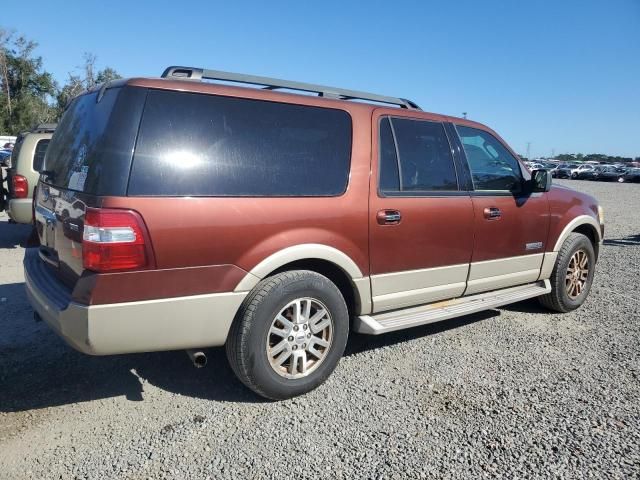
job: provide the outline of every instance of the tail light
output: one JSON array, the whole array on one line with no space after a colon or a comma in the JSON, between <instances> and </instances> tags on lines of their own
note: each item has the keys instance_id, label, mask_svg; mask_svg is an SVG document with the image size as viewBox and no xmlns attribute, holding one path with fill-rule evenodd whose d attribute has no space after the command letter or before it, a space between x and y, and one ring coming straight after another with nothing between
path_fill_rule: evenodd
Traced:
<instances>
[{"instance_id":1,"label":"tail light","mask_svg":"<svg viewBox=\"0 0 640 480\"><path fill-rule=\"evenodd\" d=\"M87 208L85 215L82 248L84 268L90 270L98 272L106 272L145 268L150 266L151 261L149 244L144 223L140 215L135 212L128 210Z\"/></svg>"},{"instance_id":2,"label":"tail light","mask_svg":"<svg viewBox=\"0 0 640 480\"><path fill-rule=\"evenodd\" d=\"M13 198L20 199L28 197L28 182L26 178L21 175L12 175L11 180L11 185L13 193Z\"/></svg>"}]
</instances>

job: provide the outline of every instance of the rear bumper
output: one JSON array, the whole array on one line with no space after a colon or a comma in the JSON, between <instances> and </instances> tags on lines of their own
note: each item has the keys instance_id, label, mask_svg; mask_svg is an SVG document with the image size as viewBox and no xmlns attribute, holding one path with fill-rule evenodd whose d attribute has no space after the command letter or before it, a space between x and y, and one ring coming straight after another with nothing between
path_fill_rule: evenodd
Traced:
<instances>
[{"instance_id":1,"label":"rear bumper","mask_svg":"<svg viewBox=\"0 0 640 480\"><path fill-rule=\"evenodd\" d=\"M33 220L32 209L32 198L26 198L24 199L12 199L7 202L6 209L7 213L11 219L18 223L27 224L31 224Z\"/></svg>"},{"instance_id":2,"label":"rear bumper","mask_svg":"<svg viewBox=\"0 0 640 480\"><path fill-rule=\"evenodd\" d=\"M234 317L247 292L210 294L164 299L101 305L82 305L72 301L71 294L57 279L39 257L37 249L33 248L26 251L24 263L27 296L33 308L51 328L76 350L93 355L101 355L208 347L223 345Z\"/></svg>"}]
</instances>

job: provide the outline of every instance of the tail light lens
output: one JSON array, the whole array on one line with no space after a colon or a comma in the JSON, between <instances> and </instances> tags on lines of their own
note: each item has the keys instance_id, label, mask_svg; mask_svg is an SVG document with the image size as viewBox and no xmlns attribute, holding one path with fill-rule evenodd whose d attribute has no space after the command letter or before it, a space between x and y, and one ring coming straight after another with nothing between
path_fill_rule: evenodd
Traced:
<instances>
[{"instance_id":1,"label":"tail light lens","mask_svg":"<svg viewBox=\"0 0 640 480\"><path fill-rule=\"evenodd\" d=\"M150 260L148 253L148 242L143 221L138 213L128 210L86 208L83 233L83 265L85 269L100 272L107 272L145 268L149 266Z\"/></svg>"},{"instance_id":2,"label":"tail light lens","mask_svg":"<svg viewBox=\"0 0 640 480\"><path fill-rule=\"evenodd\" d=\"M13 175L11 178L12 185L11 185L13 193L13 197L19 199L28 197L28 181L24 176L20 175Z\"/></svg>"}]
</instances>

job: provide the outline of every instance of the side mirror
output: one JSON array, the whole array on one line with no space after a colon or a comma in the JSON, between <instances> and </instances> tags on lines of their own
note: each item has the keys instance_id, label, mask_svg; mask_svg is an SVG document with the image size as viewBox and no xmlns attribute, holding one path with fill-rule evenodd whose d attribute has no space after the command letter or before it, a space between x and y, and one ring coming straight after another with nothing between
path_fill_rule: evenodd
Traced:
<instances>
[{"instance_id":1,"label":"side mirror","mask_svg":"<svg viewBox=\"0 0 640 480\"><path fill-rule=\"evenodd\" d=\"M531 192L546 192L550 191L552 183L552 175L548 170L540 169L538 170L533 170L531 173Z\"/></svg>"}]
</instances>

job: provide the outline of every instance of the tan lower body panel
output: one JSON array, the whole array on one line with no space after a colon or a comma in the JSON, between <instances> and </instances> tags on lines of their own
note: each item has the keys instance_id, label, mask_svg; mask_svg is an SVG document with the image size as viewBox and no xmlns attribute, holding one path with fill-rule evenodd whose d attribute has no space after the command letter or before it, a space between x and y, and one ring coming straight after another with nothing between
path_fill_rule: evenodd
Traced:
<instances>
[{"instance_id":1,"label":"tan lower body panel","mask_svg":"<svg viewBox=\"0 0 640 480\"><path fill-rule=\"evenodd\" d=\"M540 271L539 280L549 279L550 278L558 256L558 252L548 252L544 254L544 258L542 264L541 270Z\"/></svg>"},{"instance_id":2,"label":"tan lower body panel","mask_svg":"<svg viewBox=\"0 0 640 480\"><path fill-rule=\"evenodd\" d=\"M373 312L378 312L386 310L422 304L458 296L463 293L469 268L468 264L460 264L451 266L391 273L371 276L371 281Z\"/></svg>"},{"instance_id":3,"label":"tan lower body panel","mask_svg":"<svg viewBox=\"0 0 640 480\"><path fill-rule=\"evenodd\" d=\"M156 300L92 306L85 306L72 302L63 310L57 310L47 303L41 293L27 282L27 293L31 304L45 321L74 348L87 354L101 355L220 346L224 344L235 314L247 293L221 293Z\"/></svg>"},{"instance_id":4,"label":"tan lower body panel","mask_svg":"<svg viewBox=\"0 0 640 480\"><path fill-rule=\"evenodd\" d=\"M7 207L7 213L11 219L18 223L25 224L29 224L33 221L32 210L32 198L26 198L24 199L13 199L8 202Z\"/></svg>"},{"instance_id":5,"label":"tan lower body panel","mask_svg":"<svg viewBox=\"0 0 640 480\"><path fill-rule=\"evenodd\" d=\"M540 253L479 262L471 263L467 288L464 295L468 295L536 281L540 274L540 270L544 254Z\"/></svg>"}]
</instances>

